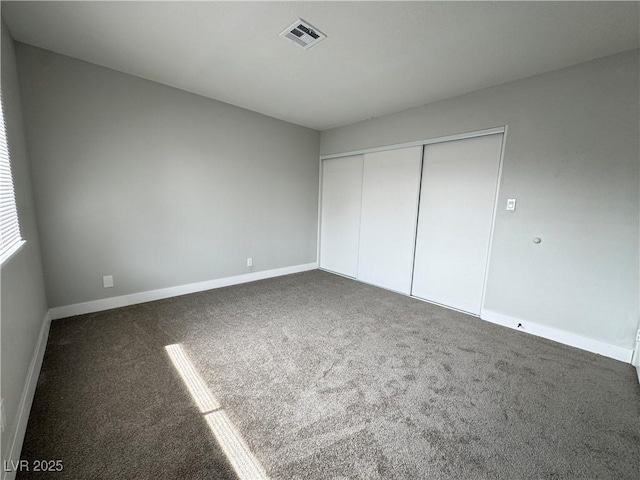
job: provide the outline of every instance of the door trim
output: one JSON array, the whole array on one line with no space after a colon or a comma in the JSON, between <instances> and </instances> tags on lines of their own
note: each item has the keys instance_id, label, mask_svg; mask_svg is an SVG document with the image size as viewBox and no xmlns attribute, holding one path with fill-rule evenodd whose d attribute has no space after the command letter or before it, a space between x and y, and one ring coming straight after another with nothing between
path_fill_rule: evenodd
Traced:
<instances>
[{"instance_id":1,"label":"door trim","mask_svg":"<svg viewBox=\"0 0 640 480\"><path fill-rule=\"evenodd\" d=\"M505 133L507 126L502 126L470 132L462 133L422 140L397 144L388 145L340 153L323 155L319 156L321 160L337 158L363 154L379 152L389 150L393 150L408 147L426 145L466 139L495 134Z\"/></svg>"}]
</instances>

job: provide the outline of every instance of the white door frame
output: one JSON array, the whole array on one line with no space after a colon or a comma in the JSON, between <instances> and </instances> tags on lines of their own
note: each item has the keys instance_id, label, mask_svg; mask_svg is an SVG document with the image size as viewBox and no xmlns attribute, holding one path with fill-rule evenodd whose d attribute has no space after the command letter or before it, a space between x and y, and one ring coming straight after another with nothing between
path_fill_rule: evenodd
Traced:
<instances>
[{"instance_id":1,"label":"white door frame","mask_svg":"<svg viewBox=\"0 0 640 480\"><path fill-rule=\"evenodd\" d=\"M505 133L507 126L501 126L470 132L455 134L423 140L388 145L364 149L333 154L321 155L320 160L330 159L376 152L388 150L393 150L408 147L433 144L472 138L477 137L502 133Z\"/></svg>"}]
</instances>

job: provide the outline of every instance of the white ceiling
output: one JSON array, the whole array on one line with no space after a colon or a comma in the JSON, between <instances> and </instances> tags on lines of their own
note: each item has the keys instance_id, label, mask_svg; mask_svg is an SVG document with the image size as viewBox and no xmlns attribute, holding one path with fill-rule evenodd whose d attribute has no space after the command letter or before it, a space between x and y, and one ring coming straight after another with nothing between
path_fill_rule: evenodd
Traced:
<instances>
[{"instance_id":1,"label":"white ceiling","mask_svg":"<svg viewBox=\"0 0 640 480\"><path fill-rule=\"evenodd\" d=\"M611 54L639 47L639 2L227 2L2 2L2 14L16 40L132 74L308 127L321 130L368 119ZM305 52L278 35L300 16L327 35L325 40Z\"/></svg>"}]
</instances>

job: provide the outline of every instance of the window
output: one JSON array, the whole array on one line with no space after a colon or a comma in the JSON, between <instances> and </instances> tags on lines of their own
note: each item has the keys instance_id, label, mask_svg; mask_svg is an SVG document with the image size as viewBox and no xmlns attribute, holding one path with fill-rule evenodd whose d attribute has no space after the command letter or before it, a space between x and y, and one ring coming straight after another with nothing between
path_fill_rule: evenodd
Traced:
<instances>
[{"instance_id":1,"label":"window","mask_svg":"<svg viewBox=\"0 0 640 480\"><path fill-rule=\"evenodd\" d=\"M4 106L1 91L0 94L0 265L20 248L24 242L21 237L18 219L13 182L10 164L10 158L5 126L4 111Z\"/></svg>"}]
</instances>

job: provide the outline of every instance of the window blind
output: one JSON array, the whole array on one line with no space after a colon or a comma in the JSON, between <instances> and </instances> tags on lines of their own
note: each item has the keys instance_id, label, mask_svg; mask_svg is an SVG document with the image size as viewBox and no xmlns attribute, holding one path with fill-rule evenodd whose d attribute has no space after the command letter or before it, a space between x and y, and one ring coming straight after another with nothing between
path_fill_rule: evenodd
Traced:
<instances>
[{"instance_id":1,"label":"window blind","mask_svg":"<svg viewBox=\"0 0 640 480\"><path fill-rule=\"evenodd\" d=\"M18 219L13 181L10 164L10 158L7 139L4 112L4 104L1 91L0 94L0 263L6 259L19 247L22 242Z\"/></svg>"}]
</instances>

